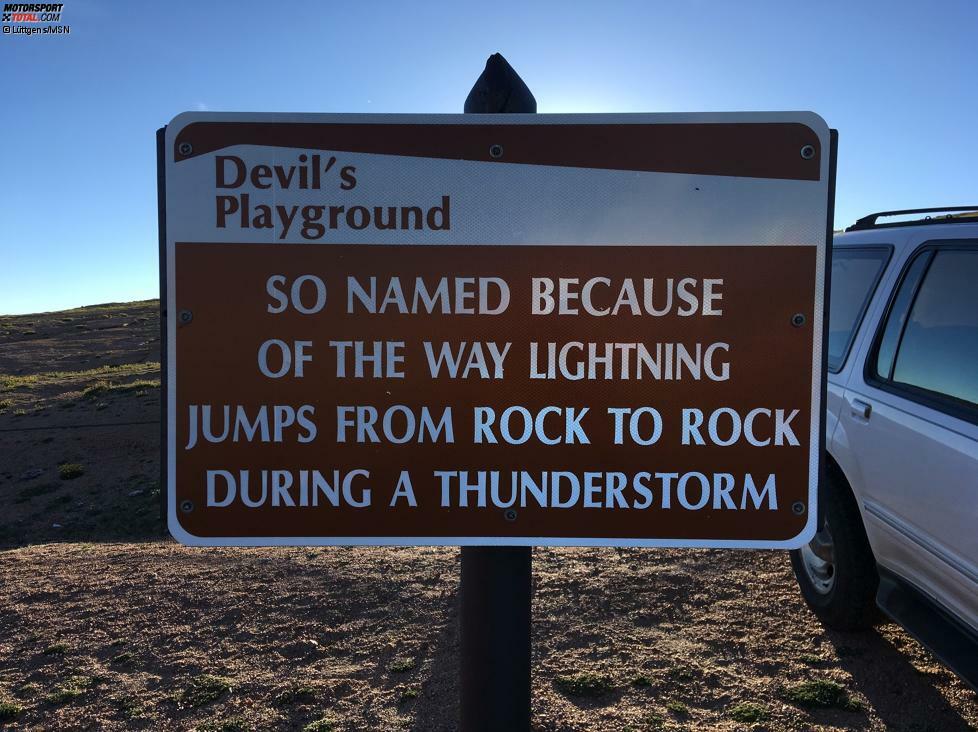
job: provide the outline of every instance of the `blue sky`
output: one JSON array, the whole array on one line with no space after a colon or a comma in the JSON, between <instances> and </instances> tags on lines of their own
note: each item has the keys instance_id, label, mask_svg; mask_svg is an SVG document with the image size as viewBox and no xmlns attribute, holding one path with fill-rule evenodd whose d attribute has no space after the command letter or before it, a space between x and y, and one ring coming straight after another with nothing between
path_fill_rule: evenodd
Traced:
<instances>
[{"instance_id":1,"label":"blue sky","mask_svg":"<svg viewBox=\"0 0 978 732\"><path fill-rule=\"evenodd\" d=\"M23 313L158 296L154 132L180 111L457 112L489 53L501 51L528 83L542 112L814 110L841 132L836 225L846 225L865 212L892 208L975 203L978 147L975 143L978 2L738 2L497 2L492 4L452 2L145 2L65 0L64 21L72 27L70 37L0 37L0 67L4 80L0 110L0 313Z\"/></svg>"}]
</instances>

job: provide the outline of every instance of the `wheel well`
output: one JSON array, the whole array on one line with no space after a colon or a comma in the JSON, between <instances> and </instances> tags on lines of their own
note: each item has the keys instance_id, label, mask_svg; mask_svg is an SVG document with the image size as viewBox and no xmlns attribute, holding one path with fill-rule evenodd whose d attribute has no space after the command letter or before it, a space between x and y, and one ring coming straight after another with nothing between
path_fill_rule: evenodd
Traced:
<instances>
[{"instance_id":1,"label":"wheel well","mask_svg":"<svg viewBox=\"0 0 978 732\"><path fill-rule=\"evenodd\" d=\"M838 490L840 497L851 503L860 519L860 528L867 547L872 552L872 546L869 542L865 527L865 521L863 517L862 507L840 465L827 450L825 456L825 472L827 476ZM821 516L824 494L820 486L819 505L820 516Z\"/></svg>"},{"instance_id":2,"label":"wheel well","mask_svg":"<svg viewBox=\"0 0 978 732\"><path fill-rule=\"evenodd\" d=\"M829 476L837 481L840 485L844 485L851 495L853 493L851 487L841 467L832 455L826 450L825 457L825 469Z\"/></svg>"}]
</instances>

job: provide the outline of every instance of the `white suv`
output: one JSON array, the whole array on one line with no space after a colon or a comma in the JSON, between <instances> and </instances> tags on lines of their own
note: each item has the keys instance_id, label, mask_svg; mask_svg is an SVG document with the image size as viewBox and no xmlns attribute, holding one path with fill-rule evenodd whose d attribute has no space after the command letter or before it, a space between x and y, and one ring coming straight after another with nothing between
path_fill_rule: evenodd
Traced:
<instances>
[{"instance_id":1,"label":"white suv","mask_svg":"<svg viewBox=\"0 0 978 732\"><path fill-rule=\"evenodd\" d=\"M820 489L820 530L810 544L792 553L792 564L805 600L826 626L844 631L867 627L875 620L877 606L908 630L973 687L978 683L978 220L978 207L885 212L865 217L833 240L830 300L825 474ZM972 214L921 218L920 214L966 210ZM879 224L879 218L897 216L905 220Z\"/></svg>"}]
</instances>

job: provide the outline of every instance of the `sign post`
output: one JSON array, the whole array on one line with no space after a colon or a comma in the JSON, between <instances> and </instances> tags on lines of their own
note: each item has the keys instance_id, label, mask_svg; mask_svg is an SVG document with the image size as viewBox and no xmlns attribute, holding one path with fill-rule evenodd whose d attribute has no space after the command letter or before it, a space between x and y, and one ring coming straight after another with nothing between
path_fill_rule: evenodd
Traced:
<instances>
[{"instance_id":1,"label":"sign post","mask_svg":"<svg viewBox=\"0 0 978 732\"><path fill-rule=\"evenodd\" d=\"M461 115L181 114L160 135L160 209L165 361L164 463L168 527L175 538L190 545L462 545L462 728L526 729L529 721L530 546L796 548L815 534L823 426L827 274L834 188L835 134L813 113L538 115L528 90L502 58L493 56Z\"/></svg>"},{"instance_id":2,"label":"sign post","mask_svg":"<svg viewBox=\"0 0 978 732\"><path fill-rule=\"evenodd\" d=\"M531 712L532 546L469 546L461 548L460 614L460 727L463 732L506 730L529 732ZM463 112L473 114L514 113L536 113L536 101L524 82L499 53L488 58L486 67L466 99Z\"/></svg>"}]
</instances>

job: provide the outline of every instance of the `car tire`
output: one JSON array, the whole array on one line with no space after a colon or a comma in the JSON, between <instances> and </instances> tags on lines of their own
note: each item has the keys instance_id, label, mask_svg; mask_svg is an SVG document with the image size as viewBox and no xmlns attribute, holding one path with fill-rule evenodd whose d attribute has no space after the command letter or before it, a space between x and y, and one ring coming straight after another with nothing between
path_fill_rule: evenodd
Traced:
<instances>
[{"instance_id":1,"label":"car tire","mask_svg":"<svg viewBox=\"0 0 978 732\"><path fill-rule=\"evenodd\" d=\"M823 525L808 546L790 552L792 566L802 594L809 607L826 627L842 631L862 630L873 626L880 616L875 602L879 579L874 558L853 493L839 476L830 474L822 484L819 497L823 507Z\"/></svg>"}]
</instances>

